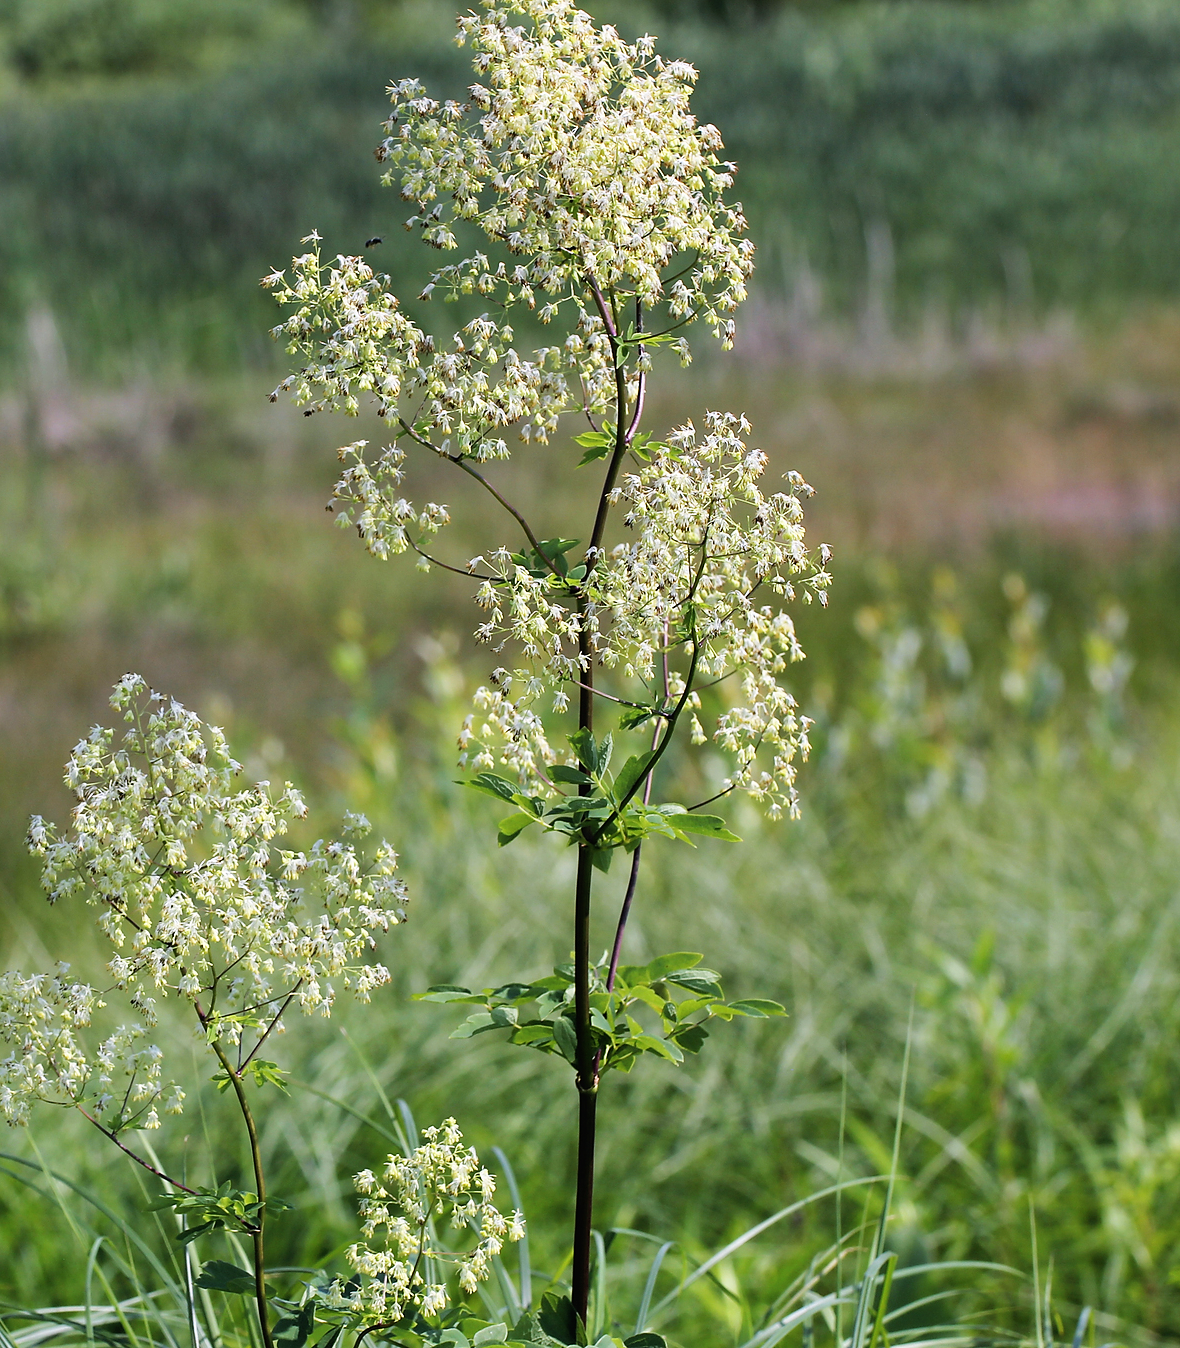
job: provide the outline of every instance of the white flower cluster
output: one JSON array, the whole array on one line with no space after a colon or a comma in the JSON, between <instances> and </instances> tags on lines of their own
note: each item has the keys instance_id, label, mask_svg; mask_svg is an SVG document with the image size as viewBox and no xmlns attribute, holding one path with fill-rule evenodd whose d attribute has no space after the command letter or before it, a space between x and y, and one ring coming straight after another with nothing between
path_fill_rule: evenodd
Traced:
<instances>
[{"instance_id":1,"label":"white flower cluster","mask_svg":"<svg viewBox=\"0 0 1180 1348\"><path fill-rule=\"evenodd\" d=\"M314 249L264 281L295 311L276 331L306 364L283 385L307 408L357 411L363 394L397 427L396 443L373 453L362 440L339 451L346 465L334 492L338 515L379 559L413 549L429 567L428 541L449 518L445 505L417 506L402 495L407 441L446 459L476 479L513 515L529 541L518 553L503 546L467 563L483 615L477 638L520 655L481 689L460 735L461 762L485 771L503 763L532 791L555 794L548 770L557 760L542 723L543 699L561 713L599 665L643 686L597 689L665 728L685 713L694 743L711 739L736 762L722 788L748 791L773 816L796 813L795 766L808 753L807 724L781 679L787 664L802 658L791 619L774 601L825 599L828 549L806 550L800 502L811 490L794 474L784 491L763 492L766 456L745 446L746 419L709 413L702 437L690 423L660 444L639 431L653 349L667 343L689 359L683 329L700 318L728 345L754 260L740 207L724 200L734 178L715 127L699 124L688 106L696 73L688 63L658 57L649 36L630 44L566 0L482 0L482 13L459 18L458 42L472 47L476 80L465 103L433 100L415 79L391 87L394 109L378 154L413 211L406 225L440 250L457 247L460 233L481 230L499 261L481 251L436 271L424 292L487 301L497 314L474 317L448 342L437 341L403 313L390 285L360 258L339 257L327 267ZM608 459L601 507L582 558L551 550L479 467L507 455L506 433L546 443L567 411L587 417L586 462ZM507 317L522 304L546 324L561 318L568 335L526 359L516 351ZM612 547L608 508L623 514L632 540ZM709 734L701 723L704 687L722 704Z\"/></svg>"},{"instance_id":2,"label":"white flower cluster","mask_svg":"<svg viewBox=\"0 0 1180 1348\"><path fill-rule=\"evenodd\" d=\"M760 598L826 602L828 549L807 550L801 502L812 490L796 473L788 474L786 490L765 494L759 484L768 464L764 452L746 448L747 421L727 413L709 413L703 436L689 422L634 473L624 476L613 494L634 537L602 556L586 581L591 655L598 663L644 685L646 697L663 713L687 688L694 715L694 739L702 742L700 687L716 686L729 705L720 712L711 738L736 759L736 769L723 785L748 791L774 817L797 813L795 762L808 756L808 721L780 680L788 665L803 658L790 615ZM460 743L473 766L486 770L497 758L542 790L546 766L554 761L533 704L544 691L580 677L577 635L567 588L557 576L528 570L501 552L476 561L496 572L498 583L484 582L476 598L492 615L478 636L515 641L529 664L512 679L500 671L496 687L481 689Z\"/></svg>"},{"instance_id":3,"label":"white flower cluster","mask_svg":"<svg viewBox=\"0 0 1180 1348\"><path fill-rule=\"evenodd\" d=\"M88 1055L79 1033L90 1025L93 1011L106 1005L92 986L68 980L69 965L62 963L54 975L24 976L13 970L0 975L0 1038L13 1046L14 1052L0 1064L0 1111L10 1124L27 1124L31 1104L38 1101L66 1106L91 1105L100 1115L116 1104L120 1121L134 1121L136 1127L151 1129L159 1126L159 1108L178 1114L185 1094L173 1084L162 1085L159 1047L144 1042L147 1031L140 1025L121 1025Z\"/></svg>"},{"instance_id":4,"label":"white flower cluster","mask_svg":"<svg viewBox=\"0 0 1180 1348\"><path fill-rule=\"evenodd\" d=\"M387 968L365 959L377 931L386 931L404 917L405 886L396 875L396 854L383 842L365 866L351 841L317 841L306 851L285 850L276 843L308 811L292 785L273 796L267 782L235 790L239 766L229 755L223 735L177 702L150 691L138 675L128 675L117 684L110 700L129 726L117 744L114 731L97 727L77 745L67 764L66 781L77 798L66 837L37 816L30 823L29 846L44 859L43 880L52 902L79 896L100 909L99 926L115 948L107 970L147 1026L155 1022L153 991L190 1000L208 1037L239 1045L245 1032L268 1033L291 1002L329 1015L338 984L363 1000L390 978ZM179 1106L179 1094L160 1087L157 1049L139 1046L143 1026L126 1027L88 1056L76 1033L103 998L60 974L51 979L9 973L0 985L0 1033L16 1050L0 1070L4 1085L0 1105L9 1119L21 1117L26 1099L44 1098L50 1082L67 1100L111 1102L104 1078L118 1060L132 1077L129 1101L168 1094L167 1106ZM370 827L361 815L346 817L345 835L361 838Z\"/></svg>"},{"instance_id":5,"label":"white flower cluster","mask_svg":"<svg viewBox=\"0 0 1180 1348\"><path fill-rule=\"evenodd\" d=\"M568 0L482 0L486 15L459 18L458 42L472 46L477 83L464 104L431 100L415 79L391 87L394 108L379 154L415 211L406 224L436 248L455 248L454 220L472 222L505 257L496 262L483 252L435 272L422 297L439 287L453 295L479 295L502 312L523 304L547 324L568 309L567 335L561 343L521 355L508 322L485 313L472 320L441 344L403 313L388 276L376 274L362 258L341 255L325 266L315 232L303 240L314 247L262 282L295 311L274 331L306 365L280 385L310 410L341 409L355 415L362 394L374 397L378 412L423 445L452 457L482 460L507 456L506 431L545 443L566 411L604 414L636 390L651 357L641 341L617 359L630 311L667 318L663 334L687 364L691 353L679 329L700 318L729 346L735 330L730 315L744 297L754 258L740 206L722 200L736 168L717 157L723 143L715 127L698 123L688 107L696 72L688 63L656 57L651 37L627 45L609 24L600 28ZM354 445L349 469L336 487L344 524L355 523L378 557L402 550L405 524L420 513L397 495L399 460L386 451L369 465Z\"/></svg>"},{"instance_id":6,"label":"white flower cluster","mask_svg":"<svg viewBox=\"0 0 1180 1348\"><path fill-rule=\"evenodd\" d=\"M492 1261L506 1242L520 1240L525 1234L524 1218L518 1210L508 1219L494 1206L495 1179L481 1164L475 1150L465 1146L454 1118L424 1131L424 1143L406 1157L390 1155L380 1180L368 1169L355 1176L356 1189L364 1196L359 1207L366 1241L349 1247L346 1258L361 1279L345 1284L337 1280L321 1297L328 1308L344 1312L357 1321L371 1324L395 1322L416 1308L429 1317L441 1313L448 1301L444 1270L451 1265L464 1293L471 1294L489 1276ZM477 1243L471 1251L457 1252L440 1247L434 1231L435 1218L449 1217L452 1228L474 1231ZM380 1248L368 1243L384 1228L384 1238ZM429 1274L441 1275L444 1281L429 1281Z\"/></svg>"}]
</instances>

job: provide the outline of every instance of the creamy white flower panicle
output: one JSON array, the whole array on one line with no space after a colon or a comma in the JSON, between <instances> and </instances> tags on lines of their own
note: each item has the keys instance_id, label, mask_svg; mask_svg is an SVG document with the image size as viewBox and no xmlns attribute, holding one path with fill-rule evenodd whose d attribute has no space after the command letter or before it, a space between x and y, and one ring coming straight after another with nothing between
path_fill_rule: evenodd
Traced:
<instances>
[{"instance_id":1,"label":"creamy white flower panicle","mask_svg":"<svg viewBox=\"0 0 1180 1348\"><path fill-rule=\"evenodd\" d=\"M667 344L687 363L689 326L701 319L728 347L754 261L741 206L725 200L737 169L721 159L721 135L690 112L693 67L658 55L651 37L629 43L566 0L482 0L481 11L459 18L458 42L471 48L476 79L465 102L438 102L413 78L390 88L394 109L377 155L412 212L405 224L436 249L450 250L482 231L487 248L436 270L424 291L490 307L444 341L404 314L389 281L356 257L323 262L313 233L310 251L264 281L294 312L275 331L305 363L284 385L306 409L357 411L364 395L396 429L394 443L374 451L362 440L344 448L333 508L378 559L413 550L429 568L433 536L450 518L444 504L416 504L402 494L407 453L432 452L476 479L513 515L528 541L489 549L468 563L482 617L475 636L504 654L505 666L480 690L459 735L462 764L482 770L506 766L532 794L557 795L548 771L557 761L542 718L567 708L598 666L610 672L602 692L621 699L659 728L685 722L691 743L720 747L734 764L721 789L747 791L773 817L797 813L795 770L808 751L807 726L783 680L787 667L804 656L783 603L825 601L829 551L807 549L801 503L812 491L795 473L782 486L765 484L766 455L748 447L746 418L710 412L700 436L690 422L660 442L638 433L653 350ZM554 553L495 486L488 463L507 457L509 437L547 442L566 413L576 413L587 462L610 460L593 537ZM529 355L517 351L509 317L521 305L566 335Z\"/></svg>"},{"instance_id":2,"label":"creamy white flower panicle","mask_svg":"<svg viewBox=\"0 0 1180 1348\"><path fill-rule=\"evenodd\" d=\"M94 1011L107 1005L93 986L69 980L69 966L62 963L53 975L35 974L28 977L12 970L0 976L0 1039L13 1050L0 1064L0 1113L11 1124L27 1124L31 1106L37 1102L90 1109L113 1125L152 1129L159 1127L159 1112L180 1113L185 1093L174 1083L161 1080L161 1048L147 1041L148 1028L138 1023L122 1025L92 1047L83 1041ZM151 998L143 998L136 1007L149 1026L155 1021Z\"/></svg>"},{"instance_id":3,"label":"creamy white flower panicle","mask_svg":"<svg viewBox=\"0 0 1180 1348\"><path fill-rule=\"evenodd\" d=\"M620 544L594 568L589 584L598 619L593 646L601 663L652 686L657 681L657 662L673 657L667 696L674 699L692 681L691 706L701 706L695 688L717 685L731 705L719 716L712 738L736 758L736 769L723 786L745 790L776 819L785 810L797 816L796 760L807 758L809 721L780 680L788 665L804 658L790 615L765 599L827 603L826 547L816 557L806 548L802 503L813 491L796 472L787 475L785 490L765 492L761 484L767 465L766 454L744 444L750 428L744 417L709 412L702 437L690 422L669 436L668 448L621 482L617 495L634 540ZM705 732L694 714L693 738L703 743Z\"/></svg>"},{"instance_id":4,"label":"creamy white flower panicle","mask_svg":"<svg viewBox=\"0 0 1180 1348\"><path fill-rule=\"evenodd\" d=\"M710 738L699 720L701 687L716 687L727 705L714 722L711 738L737 761L722 787L745 790L774 817L797 814L796 764L807 758L809 725L781 678L789 665L804 658L790 615L765 599L826 603L828 549L807 549L801 502L813 492L797 473L786 476L784 491L764 491L765 453L747 448L748 422L728 413L708 413L703 436L690 423L676 431L637 471L624 476L613 493L631 537L599 558L586 583L591 653L596 663L642 685L644 697L662 713L670 711L691 677L692 739L699 744ZM553 792L544 770L558 759L548 745L537 705L544 695L581 679L576 626L568 588L557 575L534 575L501 552L475 561L495 572L497 583L485 582L476 597L490 617L476 634L499 647L511 641L528 662L511 676L500 670L492 688L481 688L459 739L464 764L485 771L499 762L515 770L532 791Z\"/></svg>"},{"instance_id":5,"label":"creamy white flower panicle","mask_svg":"<svg viewBox=\"0 0 1180 1348\"><path fill-rule=\"evenodd\" d=\"M458 220L482 231L497 259L482 251L434 273L424 292L485 298L496 311L478 315L447 340L438 340L404 314L389 276L376 274L363 258L343 256L325 264L316 232L305 238L311 249L262 280L293 312L274 332L306 363L280 386L310 410L339 409L354 415L364 395L405 434L437 453L479 461L507 456L506 434L546 443L565 411L605 413L617 404L619 383L613 343L638 303L686 364L691 356L681 329L699 318L729 347L735 332L730 315L745 296L754 256L741 207L723 200L736 168L718 157L723 145L716 127L700 124L688 107L696 72L688 63L658 57L650 36L628 45L610 25L600 27L568 0L483 0L484 14L460 17L457 41L472 48L476 82L464 103L431 99L417 80L403 80L389 88L394 106L378 156L390 165L385 178L414 209L406 224L436 249L456 248ZM344 524L355 524L378 557L400 550L406 523L420 513L397 494L400 458L385 449L370 462L351 445L348 468L336 487ZM562 317L565 338L529 353L519 352L506 313L522 304L547 324ZM621 370L626 396L633 396L649 353L641 346Z\"/></svg>"},{"instance_id":6,"label":"creamy white flower panicle","mask_svg":"<svg viewBox=\"0 0 1180 1348\"><path fill-rule=\"evenodd\" d=\"M495 1181L472 1148L465 1146L454 1118L423 1131L424 1142L407 1156L390 1155L379 1179L370 1169L355 1175L365 1239L349 1248L346 1259L360 1277L346 1284L339 1279L320 1298L327 1308L343 1312L360 1324L397 1321L416 1308L427 1316L440 1314L450 1300L445 1282L428 1282L428 1272L453 1269L463 1293L471 1294L489 1276L492 1261L506 1242L520 1240L525 1234L524 1218L518 1210L506 1218L494 1204ZM471 1231L475 1237L474 1248L459 1253L440 1245L433 1226L439 1218L447 1218L454 1229Z\"/></svg>"},{"instance_id":7,"label":"creamy white flower panicle","mask_svg":"<svg viewBox=\"0 0 1180 1348\"><path fill-rule=\"evenodd\" d=\"M97 924L115 948L107 966L114 985L142 1020L87 1052L78 1033L104 995L64 979L8 973L0 984L0 1034L15 1050L0 1068L0 1108L14 1122L24 1116L26 1100L41 1098L112 1103L109 1079L118 1065L133 1072L129 1101L167 1098L166 1108L179 1107L180 1094L160 1084L157 1049L138 1042L155 1019L153 993L191 1001L206 1035L231 1045L267 1029L290 1003L328 1015L339 987L363 1000L390 978L386 967L368 958L376 934L403 919L407 892L396 874L396 853L383 841L364 863L353 842L370 831L364 816L346 816L345 840L317 841L306 851L284 849L279 840L307 809L293 785L274 793L266 782L238 789L239 766L230 756L222 733L173 700L149 690L139 675L128 675L117 684L110 702L128 724L122 736L98 726L73 750L65 777L77 800L66 837L39 817L31 822L28 845L44 861L43 881L52 903L79 897L100 910ZM127 1105L112 1097L120 1121L127 1118Z\"/></svg>"}]
</instances>

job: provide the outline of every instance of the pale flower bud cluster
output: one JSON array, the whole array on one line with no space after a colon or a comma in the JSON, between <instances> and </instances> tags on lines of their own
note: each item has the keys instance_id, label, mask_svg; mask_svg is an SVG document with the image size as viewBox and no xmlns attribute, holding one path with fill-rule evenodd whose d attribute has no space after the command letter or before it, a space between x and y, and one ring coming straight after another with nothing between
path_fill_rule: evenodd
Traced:
<instances>
[{"instance_id":1,"label":"pale flower bud cluster","mask_svg":"<svg viewBox=\"0 0 1180 1348\"><path fill-rule=\"evenodd\" d=\"M417 80L402 80L389 89L394 106L378 156L391 166L384 177L414 209L406 224L436 249L457 247L454 223L464 220L483 232L499 260L482 251L435 272L420 299L440 288L450 296L478 296L492 306L445 340L435 339L404 313L389 276L376 274L363 258L340 255L325 264L314 232L303 240L311 249L262 280L293 313L273 331L304 364L280 386L310 411L330 409L356 414L364 396L405 435L438 454L477 461L506 457L508 428L521 440L547 442L566 412L608 413L623 392L633 398L651 353L641 344L617 360L617 315L637 305L647 312L649 335L658 325L684 364L691 356L681 328L701 318L728 347L735 333L731 314L745 297L754 252L740 206L723 200L736 168L718 157L723 145L717 128L699 123L688 107L696 72L688 63L658 57L650 36L630 45L566 0L484 0L485 15L460 18L458 42L471 47L477 80L464 103L431 99ZM369 463L354 445L342 453L351 463L336 487L344 524L353 524L379 558L403 550L406 529L420 514L399 495L400 457L385 450ZM548 323L565 313L565 339L524 355L505 313L520 304Z\"/></svg>"},{"instance_id":2,"label":"pale flower bud cluster","mask_svg":"<svg viewBox=\"0 0 1180 1348\"><path fill-rule=\"evenodd\" d=\"M146 1040L147 1031L141 1024L121 1025L89 1051L82 1038L95 1010L106 1004L93 987L68 979L69 966L62 963L53 975L25 975L9 970L0 977L0 1037L13 1051L0 1064L0 1112L10 1124L25 1125L33 1102L88 1107L117 1125L151 1129L159 1126L159 1110L179 1114L185 1093L174 1084L161 1081L162 1051ZM150 998L137 1008L150 1024L154 1018Z\"/></svg>"},{"instance_id":3,"label":"pale flower bud cluster","mask_svg":"<svg viewBox=\"0 0 1180 1348\"><path fill-rule=\"evenodd\" d=\"M709 413L702 436L691 423L671 434L667 447L622 479L614 494L632 538L599 558L587 581L589 645L594 662L644 686L644 699L659 695L668 664L664 701L679 697L691 675L694 690L712 684L725 704L710 737L737 761L723 787L745 790L774 816L797 813L795 765L808 756L808 721L781 680L788 666L804 657L790 615L762 599L826 603L828 548L812 552L806 546L802 502L812 491L796 473L787 476L785 490L766 492L761 484L768 463L762 451L747 449L748 422L731 414ZM536 575L499 553L478 560L496 573L499 584L485 583L478 598L492 618L477 634L487 640L511 641L521 649L528 667L479 691L460 740L466 763L483 770L499 760L536 789L544 789L544 767L553 761L535 705L541 693L580 679L578 631L558 577ZM700 722L700 698L691 693L691 740L702 744L709 736Z\"/></svg>"},{"instance_id":4,"label":"pale flower bud cluster","mask_svg":"<svg viewBox=\"0 0 1180 1348\"><path fill-rule=\"evenodd\" d=\"M474 711L465 718L458 739L460 752L459 765L478 771L489 771L499 762L508 766L520 780L542 790L546 787L546 769L559 759L549 742L542 717L533 705L549 685L526 670L514 676L503 670L495 670L492 685L478 688L473 699ZM513 683L521 684L519 693L512 697Z\"/></svg>"},{"instance_id":5,"label":"pale flower bud cluster","mask_svg":"<svg viewBox=\"0 0 1180 1348\"><path fill-rule=\"evenodd\" d=\"M407 1156L390 1155L380 1178L368 1170L360 1172L353 1181L363 1197L360 1206L365 1241L348 1248L347 1259L359 1278L334 1284L320 1297L327 1308L346 1313L356 1323L395 1322L416 1308L428 1316L438 1315L447 1305L446 1269L454 1269L461 1291L470 1295L490 1275L492 1261L506 1242L520 1240L525 1235L524 1218L518 1210L508 1219L494 1205L495 1179L481 1164L475 1150L465 1146L454 1118L424 1131L424 1142ZM452 1252L440 1244L435 1230L436 1220L446 1218L455 1230L470 1230L476 1238L473 1249Z\"/></svg>"},{"instance_id":6,"label":"pale flower bud cluster","mask_svg":"<svg viewBox=\"0 0 1180 1348\"><path fill-rule=\"evenodd\" d=\"M128 675L117 684L110 701L129 727L121 736L98 726L73 750L65 777L76 798L68 834L60 838L54 825L34 817L29 830L30 849L44 859L43 880L52 902L80 897L100 910L98 925L115 948L107 966L114 984L148 1026L155 1022L153 991L191 1001L207 1036L238 1044L244 1032L271 1026L293 1000L305 1011L329 1014L339 987L364 1001L390 977L386 967L368 958L376 936L403 920L407 893L396 873L396 853L383 842L364 863L352 840L319 840L304 852L281 847L280 840L308 810L291 784L274 794L266 782L238 789L239 766L230 756L222 734L175 701L149 691L140 676ZM49 1085L72 1100L102 1097L117 1063L134 1066L130 1101L160 1091L157 1049L137 1048L141 1027L121 1031L88 1054L77 1032L101 1000L95 991L55 979L9 973L0 987L0 1033L16 1052L3 1066L5 1115L14 1119L24 1110L20 1100L45 1098ZM370 829L362 816L346 818L345 838L362 838Z\"/></svg>"}]
</instances>

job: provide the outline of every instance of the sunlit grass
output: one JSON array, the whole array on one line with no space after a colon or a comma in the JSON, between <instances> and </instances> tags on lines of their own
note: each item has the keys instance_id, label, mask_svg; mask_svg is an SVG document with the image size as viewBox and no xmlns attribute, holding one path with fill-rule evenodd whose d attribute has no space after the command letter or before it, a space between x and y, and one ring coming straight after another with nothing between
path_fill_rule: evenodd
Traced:
<instances>
[{"instance_id":1,"label":"sunlit grass","mask_svg":"<svg viewBox=\"0 0 1180 1348\"><path fill-rule=\"evenodd\" d=\"M977 1268L961 1277L996 1326L1029 1329L1032 1202L1043 1268L1053 1256L1053 1300L1071 1333L1084 1304L1161 1334L1178 1332L1172 1295L1180 1167L1174 1131L1178 960L1174 878L1180 865L1174 561L1164 538L1134 547L1107 526L956 547L917 510L886 561L867 556L856 500L873 516L893 489L931 500L924 458L906 465L904 435L936 426L974 457L947 471L957 483L1007 472L993 433L1016 424L1034 445L1051 436L1060 472L1109 486L1112 461L1089 451L1099 427L1127 478L1147 481L1172 432L1162 412L1111 412L1109 390L1137 369L1140 388L1164 376L1131 356L1089 351L1087 368L930 384L774 373L750 392L755 421L782 467L809 455L822 531L841 541L832 611L808 626L799 692L820 720L800 825L771 828L738 811L745 848L648 849L630 952L637 960L674 946L705 950L735 995L776 996L790 1008L787 1024L721 1027L691 1064L610 1082L602 1103L601 1222L674 1242L649 1303L753 1223L845 1179L888 1172L907 1037L911 1057L889 1242L906 1267L963 1259L1013 1266L1021 1277ZM401 850L413 894L411 922L386 945L396 987L334 1028L301 1025L275 1052L308 1089L274 1101L263 1130L278 1193L298 1206L272 1233L275 1265L305 1268L337 1251L355 1232L350 1175L390 1147L383 1097L407 1099L423 1123L453 1113L484 1153L499 1145L514 1167L531 1220L533 1269L558 1272L569 1202L571 1100L553 1094L561 1069L539 1055L447 1042L454 1016L407 1000L433 980L479 985L552 966L572 859L558 847L526 839L489 856L495 813L454 786L450 740L473 679L462 582L376 565L322 513L334 465L316 422L266 421L238 389L151 394L174 409L154 458L134 436L29 460L12 444L3 463L0 863L7 963L96 958L83 929L44 904L20 842L27 812L65 813L59 766L129 666L227 727L255 776L294 776L326 814L362 807ZM64 1210L23 1182L48 1183L16 1161L0 1184L0 1297L28 1306L82 1305L90 1250L111 1284L104 1306L165 1287L120 1229L148 1192L72 1121L45 1120L7 1149L59 1172L110 1208L107 1218L59 1184ZM803 1206L694 1283L671 1330L685 1342L739 1342L836 1237L834 1199ZM202 1178L236 1175L241 1161L221 1100L209 1087L160 1142ZM611 1307L637 1308L657 1245L619 1235L611 1249ZM1094 687L1095 634L1114 600L1129 618L1113 646L1138 662L1113 700ZM836 447L791 421L811 400L834 408L845 428ZM147 1226L152 1255L175 1281L169 1231ZM848 1198L845 1232L880 1212L880 1186L866 1209ZM708 371L666 418L711 399ZM964 670L940 642L955 629L971 657ZM941 1274L912 1273L924 1297L942 1289ZM610 935L611 876L595 935ZM525 490L548 490L541 457ZM168 1312L183 1344L183 1297ZM1027 604L1040 592L1049 606L1037 622ZM883 426L890 452L873 466Z\"/></svg>"}]
</instances>

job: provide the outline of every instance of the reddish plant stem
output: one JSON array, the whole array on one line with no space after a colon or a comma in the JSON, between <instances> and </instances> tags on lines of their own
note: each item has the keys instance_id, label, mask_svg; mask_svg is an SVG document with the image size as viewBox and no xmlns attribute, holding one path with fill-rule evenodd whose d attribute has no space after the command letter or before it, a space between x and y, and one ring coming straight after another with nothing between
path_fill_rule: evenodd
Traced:
<instances>
[{"instance_id":1,"label":"reddish plant stem","mask_svg":"<svg viewBox=\"0 0 1180 1348\"><path fill-rule=\"evenodd\" d=\"M196 1192L177 1181L163 1172L126 1146L120 1141L116 1133L109 1129L80 1105L74 1107L120 1150L139 1165L157 1178L178 1190L190 1195Z\"/></svg>"}]
</instances>

